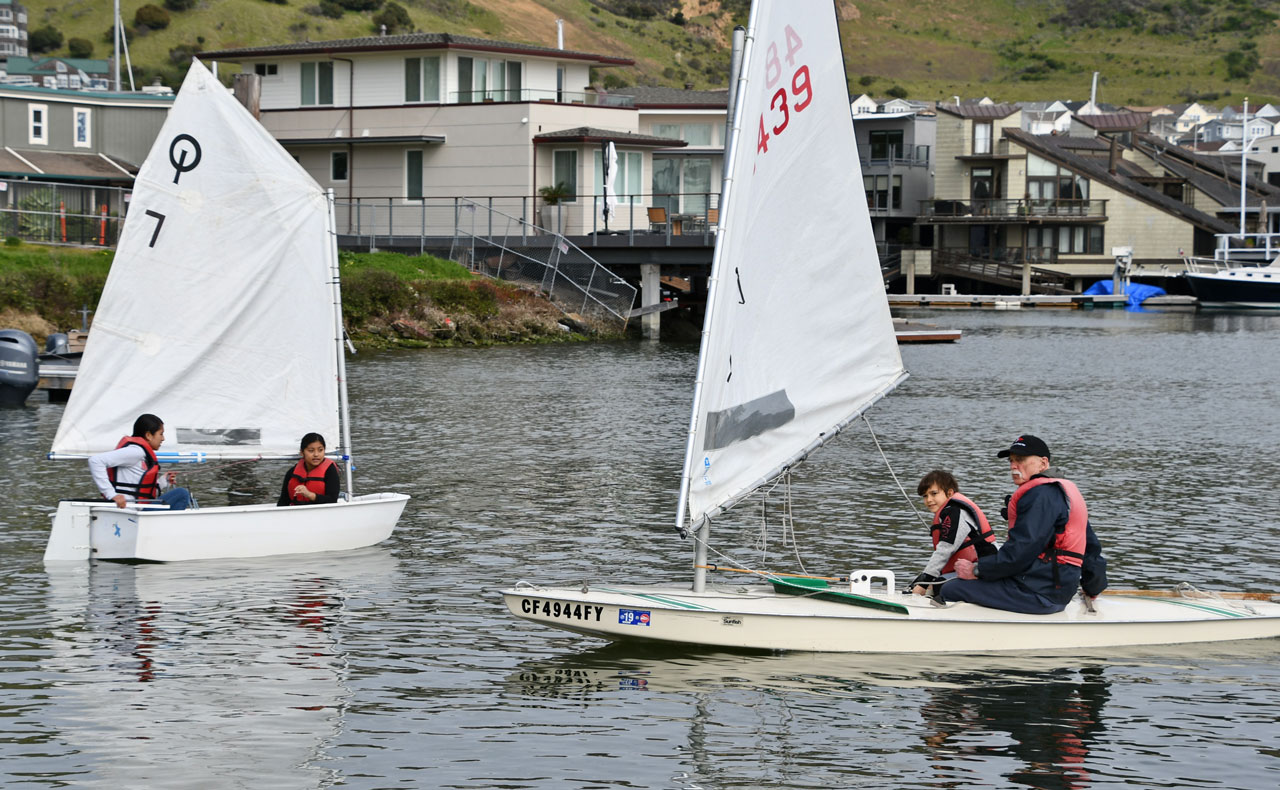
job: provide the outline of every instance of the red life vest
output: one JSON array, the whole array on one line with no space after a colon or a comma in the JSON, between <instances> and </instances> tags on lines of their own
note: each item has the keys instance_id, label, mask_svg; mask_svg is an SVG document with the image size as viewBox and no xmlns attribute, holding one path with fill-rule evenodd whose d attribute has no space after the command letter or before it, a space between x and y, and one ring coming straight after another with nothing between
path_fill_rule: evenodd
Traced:
<instances>
[{"instance_id":1,"label":"red life vest","mask_svg":"<svg viewBox=\"0 0 1280 790\"><path fill-rule=\"evenodd\" d=\"M159 492L157 481L159 476L160 469L158 460L154 450L144 438L132 436L126 436L119 441L115 449L119 449L129 445L135 445L141 447L145 453L145 468L142 478L136 483L129 483L117 482L116 467L107 468L107 476L113 487L119 493L139 499L153 499L157 497Z\"/></svg>"},{"instance_id":2,"label":"red life vest","mask_svg":"<svg viewBox=\"0 0 1280 790\"><path fill-rule=\"evenodd\" d=\"M296 485L301 484L318 497L322 496L326 493L325 482L325 476L329 468L335 465L330 458L325 458L312 470L307 470L305 460L300 459L290 473L288 487L289 496L291 504L311 504L312 500L295 493Z\"/></svg>"},{"instance_id":3,"label":"red life vest","mask_svg":"<svg viewBox=\"0 0 1280 790\"><path fill-rule=\"evenodd\" d=\"M1008 505L1009 531L1015 529L1018 501L1027 491L1040 485L1056 484L1067 497L1069 514L1066 524L1056 528L1053 540L1039 556L1041 560L1050 560L1079 567L1083 565L1088 519L1087 507L1076 485L1069 480L1044 477L1036 477L1021 485L1012 496Z\"/></svg>"},{"instance_id":4,"label":"red life vest","mask_svg":"<svg viewBox=\"0 0 1280 790\"><path fill-rule=\"evenodd\" d=\"M931 536L934 548L938 545L942 532L940 520L947 504L953 501L969 512L977 525L980 539L994 546L995 536L986 516L974 502L964 495L957 492L935 514L931 529ZM974 562L978 561L979 555L974 545L974 537L971 532L940 572L945 574L953 571L956 559L964 559Z\"/></svg>"}]
</instances>

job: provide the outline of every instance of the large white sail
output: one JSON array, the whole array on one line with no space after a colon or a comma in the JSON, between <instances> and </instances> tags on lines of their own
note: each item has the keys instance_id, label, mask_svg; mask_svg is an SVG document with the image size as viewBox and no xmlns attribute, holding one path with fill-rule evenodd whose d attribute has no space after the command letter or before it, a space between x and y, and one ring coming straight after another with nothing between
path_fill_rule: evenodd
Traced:
<instances>
[{"instance_id":1,"label":"large white sail","mask_svg":"<svg viewBox=\"0 0 1280 790\"><path fill-rule=\"evenodd\" d=\"M206 453L210 457L295 456L301 436L311 430L324 434L333 448L339 441L338 362L334 306L333 247L325 192L203 65L194 61L169 115L136 180L129 213L69 401L53 445L54 454L79 455L112 449L141 413L154 413L166 422L165 451Z\"/></svg>"},{"instance_id":2,"label":"large white sail","mask_svg":"<svg viewBox=\"0 0 1280 790\"><path fill-rule=\"evenodd\" d=\"M715 256L684 477L690 520L695 523L724 509L799 460L897 384L905 376L893 330L864 195L835 13L831 0L756 2L744 56L720 231Z\"/></svg>"}]
</instances>

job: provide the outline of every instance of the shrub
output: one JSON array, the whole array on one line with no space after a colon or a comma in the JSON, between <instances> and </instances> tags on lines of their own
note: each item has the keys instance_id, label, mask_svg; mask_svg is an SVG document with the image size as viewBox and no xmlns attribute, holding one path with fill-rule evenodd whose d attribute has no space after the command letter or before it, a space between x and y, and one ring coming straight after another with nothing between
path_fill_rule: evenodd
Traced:
<instances>
[{"instance_id":1,"label":"shrub","mask_svg":"<svg viewBox=\"0 0 1280 790\"><path fill-rule=\"evenodd\" d=\"M384 0L335 0L339 5L348 10L360 12L377 10L382 4Z\"/></svg>"},{"instance_id":2,"label":"shrub","mask_svg":"<svg viewBox=\"0 0 1280 790\"><path fill-rule=\"evenodd\" d=\"M388 35L412 31L412 22L407 11L397 3L392 2L386 5L372 17L375 31L385 24Z\"/></svg>"},{"instance_id":3,"label":"shrub","mask_svg":"<svg viewBox=\"0 0 1280 790\"><path fill-rule=\"evenodd\" d=\"M77 37L69 39L67 43L71 58L91 58L93 51L93 43L86 39Z\"/></svg>"},{"instance_id":4,"label":"shrub","mask_svg":"<svg viewBox=\"0 0 1280 790\"><path fill-rule=\"evenodd\" d=\"M170 49L168 53L169 62L174 65L181 66L189 64L196 55L202 52L202 47L197 44L181 44Z\"/></svg>"},{"instance_id":5,"label":"shrub","mask_svg":"<svg viewBox=\"0 0 1280 790\"><path fill-rule=\"evenodd\" d=\"M419 283L422 291L437 307L451 313L464 313L479 319L491 317L498 313L497 290L491 283L483 281L437 280Z\"/></svg>"},{"instance_id":6,"label":"shrub","mask_svg":"<svg viewBox=\"0 0 1280 790\"><path fill-rule=\"evenodd\" d=\"M407 284L390 272L373 269L361 269L343 275L343 310L345 318L359 324L372 317L383 316L406 309L414 303L413 293Z\"/></svg>"},{"instance_id":7,"label":"shrub","mask_svg":"<svg viewBox=\"0 0 1280 790\"><path fill-rule=\"evenodd\" d=\"M191 9L197 4L198 0L164 0L163 4L166 9L177 12L185 11Z\"/></svg>"},{"instance_id":8,"label":"shrub","mask_svg":"<svg viewBox=\"0 0 1280 790\"><path fill-rule=\"evenodd\" d=\"M20 237L14 236L8 236L5 240L5 246L12 247L21 247L23 243Z\"/></svg>"},{"instance_id":9,"label":"shrub","mask_svg":"<svg viewBox=\"0 0 1280 790\"><path fill-rule=\"evenodd\" d=\"M55 27L48 25L30 32L28 40L28 47L30 51L39 53L52 51L61 47L64 39L63 34Z\"/></svg>"},{"instance_id":10,"label":"shrub","mask_svg":"<svg viewBox=\"0 0 1280 790\"><path fill-rule=\"evenodd\" d=\"M152 30L158 30L166 28L170 22L169 13L163 8L150 4L142 5L135 13L134 25L138 27L145 27Z\"/></svg>"},{"instance_id":11,"label":"shrub","mask_svg":"<svg viewBox=\"0 0 1280 790\"><path fill-rule=\"evenodd\" d=\"M895 85L885 91L887 95L894 98L905 98L909 95L906 89L898 85Z\"/></svg>"}]
</instances>

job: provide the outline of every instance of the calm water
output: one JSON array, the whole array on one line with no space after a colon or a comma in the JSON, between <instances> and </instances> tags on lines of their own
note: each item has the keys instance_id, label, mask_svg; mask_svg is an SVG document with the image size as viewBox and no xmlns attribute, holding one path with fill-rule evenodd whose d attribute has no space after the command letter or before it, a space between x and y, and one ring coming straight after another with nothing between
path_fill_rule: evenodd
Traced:
<instances>
[{"instance_id":1,"label":"calm water","mask_svg":"<svg viewBox=\"0 0 1280 790\"><path fill-rule=\"evenodd\" d=\"M132 566L105 563L49 574L40 560L55 499L91 491L82 466L43 461L63 407L42 402L0 415L0 787L292 788L955 788L1268 788L1280 785L1280 644L1271 642L1074 657L745 655L616 647L511 619L495 591L520 579L573 583L586 578L668 583L686 578L690 549L671 530L696 349L631 343L360 355L351 365L359 458L357 489L406 491L415 497L391 541L346 557ZM1280 486L1280 316L1099 313L932 313L927 319L966 330L960 344L905 348L911 379L870 414L874 432L907 489L935 464L952 468L969 494L991 508L1010 487L995 452L1024 430L1048 439L1061 470L1081 484L1112 563L1113 586L1163 586L1183 580L1210 587L1276 590L1280 551L1275 502ZM746 563L827 573L886 566L913 575L928 556L927 536L881 460L865 424L859 425L796 474L794 497L798 546L784 545L775 527L762 544L758 506L719 521L717 547ZM187 480L205 504L274 497L282 468L194 471Z\"/></svg>"}]
</instances>

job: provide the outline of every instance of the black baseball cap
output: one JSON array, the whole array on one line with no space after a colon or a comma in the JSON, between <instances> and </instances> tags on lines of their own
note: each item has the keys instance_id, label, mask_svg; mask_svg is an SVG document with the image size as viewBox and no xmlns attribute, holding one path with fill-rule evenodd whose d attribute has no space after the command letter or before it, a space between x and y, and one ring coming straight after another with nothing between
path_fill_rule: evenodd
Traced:
<instances>
[{"instance_id":1,"label":"black baseball cap","mask_svg":"<svg viewBox=\"0 0 1280 790\"><path fill-rule=\"evenodd\" d=\"M1051 458L1050 451L1046 443L1035 435L1025 434L1016 439L1008 449L998 452L997 458L1005 458L1011 455L1028 456L1041 456L1047 459Z\"/></svg>"}]
</instances>

